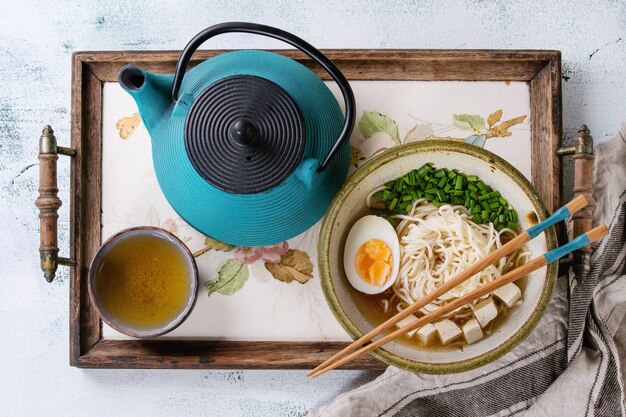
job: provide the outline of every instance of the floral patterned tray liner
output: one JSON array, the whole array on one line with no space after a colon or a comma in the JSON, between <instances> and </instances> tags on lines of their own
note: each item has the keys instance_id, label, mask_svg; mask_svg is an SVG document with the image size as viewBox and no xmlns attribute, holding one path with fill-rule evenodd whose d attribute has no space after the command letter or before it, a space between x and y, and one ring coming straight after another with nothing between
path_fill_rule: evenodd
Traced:
<instances>
[{"instance_id":1,"label":"floral patterned tray liner","mask_svg":"<svg viewBox=\"0 0 626 417\"><path fill-rule=\"evenodd\" d=\"M187 244L193 253L202 253L197 258L201 284L197 303L191 315L178 329L163 337L174 338L268 341L345 341L350 339L334 318L324 299L317 273L317 239L319 223L304 233L286 242L264 248L238 248L208 239L185 223L168 204L160 190L152 165L150 138L138 115L135 103L116 83L105 83L103 90L102 209L102 240L127 227L146 225L162 227L173 232ZM351 81L357 104L357 123L351 138L351 173L370 158L391 147L407 142L437 137L469 142L486 148L505 158L530 179L531 169L530 106L529 85L523 82L401 81ZM103 323L103 339L127 339ZM340 93L334 84L328 85L338 98Z\"/></svg>"}]
</instances>

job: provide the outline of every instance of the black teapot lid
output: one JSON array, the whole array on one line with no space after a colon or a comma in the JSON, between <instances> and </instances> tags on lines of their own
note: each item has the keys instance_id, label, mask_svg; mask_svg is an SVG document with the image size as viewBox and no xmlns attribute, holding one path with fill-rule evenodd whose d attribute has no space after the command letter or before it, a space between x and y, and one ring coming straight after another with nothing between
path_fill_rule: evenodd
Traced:
<instances>
[{"instance_id":1,"label":"black teapot lid","mask_svg":"<svg viewBox=\"0 0 626 417\"><path fill-rule=\"evenodd\" d=\"M227 192L237 194L250 194L265 191L283 182L293 171L301 159L305 144L305 130L303 116L297 104L285 90L270 80L252 75L236 75L221 79L207 87L194 101L185 122L185 147L191 163L200 176L215 187Z\"/></svg>"},{"instance_id":2,"label":"black teapot lid","mask_svg":"<svg viewBox=\"0 0 626 417\"><path fill-rule=\"evenodd\" d=\"M302 158L305 145L304 117L295 101L282 87L267 79L256 76L238 74L217 81L205 88L193 101L185 122L185 146L187 155L194 169L207 182L220 190L236 194L253 194L268 190L284 181L294 169ZM219 34L235 32L259 34L281 40L299 49L324 68L339 87L345 103L345 117L343 127L337 138L325 155L314 155L319 162L314 173L321 174L349 140L355 117L355 103L353 93L346 78L324 54L303 40L283 30L259 24L242 22L228 22L209 27L196 35L183 50L177 63L171 90L172 102L177 103L184 76L193 54L205 41ZM309 125L309 136L314 137L323 126ZM316 144L309 144L315 149L320 149ZM294 71L294 76L300 76L299 71ZM292 84L299 81L288 78Z\"/></svg>"}]
</instances>

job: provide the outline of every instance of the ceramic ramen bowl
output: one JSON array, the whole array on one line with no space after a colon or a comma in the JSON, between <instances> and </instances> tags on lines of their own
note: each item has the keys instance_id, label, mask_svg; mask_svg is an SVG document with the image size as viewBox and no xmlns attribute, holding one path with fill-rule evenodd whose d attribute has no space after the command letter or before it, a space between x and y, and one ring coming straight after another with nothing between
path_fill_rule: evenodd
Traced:
<instances>
[{"instance_id":1,"label":"ceramic ramen bowl","mask_svg":"<svg viewBox=\"0 0 626 417\"><path fill-rule=\"evenodd\" d=\"M426 163L432 163L438 168L456 169L468 175L476 175L488 185L499 192L518 212L520 229L524 230L547 217L547 213L537 193L528 180L516 169L497 155L476 146L448 141L438 141L433 140L413 143L394 148L365 164L348 179L331 204L323 221L319 239L318 257L321 282L326 299L335 317L354 340L375 327L358 308L350 293L351 289L343 269L344 247L348 233L355 222L369 211L364 202L367 195L376 187L402 176ZM551 264L516 282L522 290L522 302L512 308L506 318L494 328L492 333L475 343L460 348L442 346L420 347L415 344L406 344L394 341L373 351L374 356L391 365L414 372L437 373L453 373L466 371L487 364L507 353L528 336L538 322L549 301L557 274L557 264ZM550 229L525 245L534 258L556 247L555 230Z\"/></svg>"}]
</instances>

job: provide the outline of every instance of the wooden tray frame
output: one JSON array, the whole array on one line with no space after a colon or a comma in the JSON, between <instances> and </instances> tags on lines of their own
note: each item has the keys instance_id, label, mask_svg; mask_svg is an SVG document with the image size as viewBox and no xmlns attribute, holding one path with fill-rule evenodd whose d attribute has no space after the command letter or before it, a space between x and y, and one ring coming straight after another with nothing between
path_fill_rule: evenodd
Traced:
<instances>
[{"instance_id":1,"label":"wooden tray frame","mask_svg":"<svg viewBox=\"0 0 626 417\"><path fill-rule=\"evenodd\" d=\"M179 55L178 51L154 51L148 52L119 51L115 52L76 52L72 60L72 116L71 143L76 152L71 164L70 239L70 252L75 260L70 272L70 365L84 368L280 369L313 368L347 344L334 342L272 342L161 340L103 340L101 322L89 299L87 291L87 275L89 264L101 242L101 212L102 88L104 82L116 81L119 68L128 63L159 73L173 73ZM349 80L411 80L522 81L530 83L532 156L532 182L550 211L560 206L561 184L561 165L556 153L561 143L562 130L561 111L561 60L559 51L507 50L325 50L325 54L336 63ZM384 369L386 365L367 355L346 365L344 369ZM329 77L307 57L296 51L275 51L301 62L325 80ZM197 51L191 66L226 51Z\"/></svg>"}]
</instances>

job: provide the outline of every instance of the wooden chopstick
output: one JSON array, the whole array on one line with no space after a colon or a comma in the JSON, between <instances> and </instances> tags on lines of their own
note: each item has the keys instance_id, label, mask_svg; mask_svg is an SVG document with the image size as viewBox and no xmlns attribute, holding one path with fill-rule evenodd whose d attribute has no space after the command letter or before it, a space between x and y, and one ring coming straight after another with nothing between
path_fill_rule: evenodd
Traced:
<instances>
[{"instance_id":1,"label":"wooden chopstick","mask_svg":"<svg viewBox=\"0 0 626 417\"><path fill-rule=\"evenodd\" d=\"M575 250L582 248L599 239L608 233L606 225L601 225L580 236L570 242L543 255L507 273L499 278L464 295L432 312L397 330L376 341L375 341L319 370L312 372L309 376L316 377L340 366L372 350L430 322L455 309L463 306L503 286L515 281L544 266L557 260Z\"/></svg>"},{"instance_id":2,"label":"wooden chopstick","mask_svg":"<svg viewBox=\"0 0 626 417\"><path fill-rule=\"evenodd\" d=\"M319 370L342 357L352 352L384 331L392 327L401 320L416 312L421 308L446 293L492 264L496 262L501 258L510 254L551 226L563 220L586 206L588 202L584 196L580 195L556 211L547 219L537 225L530 228L471 266L427 295L373 329L316 367L307 375L311 376Z\"/></svg>"}]
</instances>

